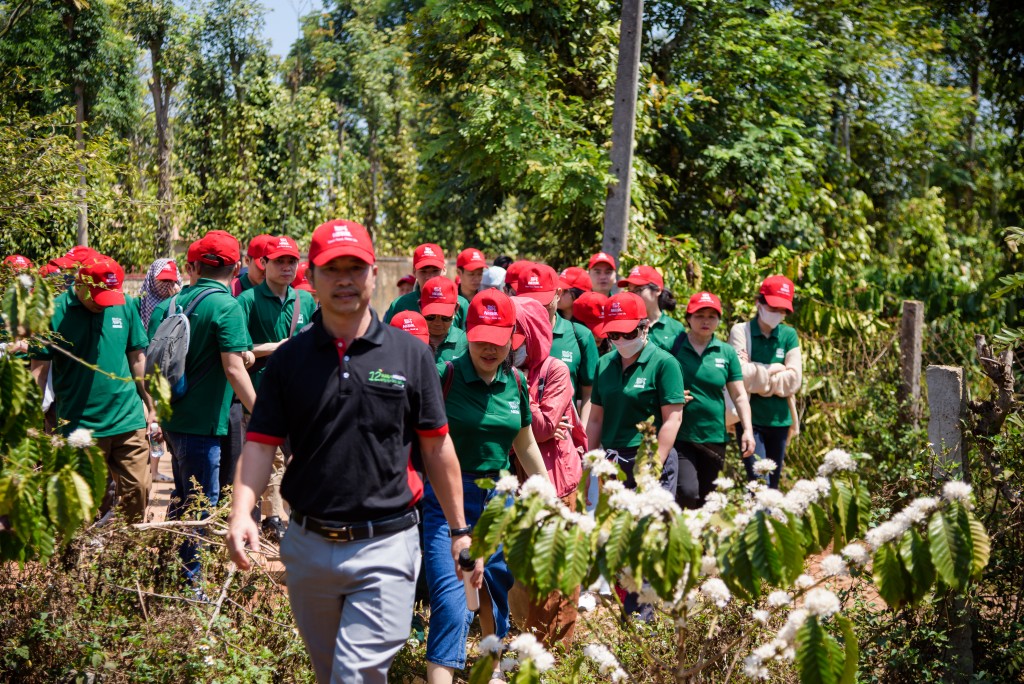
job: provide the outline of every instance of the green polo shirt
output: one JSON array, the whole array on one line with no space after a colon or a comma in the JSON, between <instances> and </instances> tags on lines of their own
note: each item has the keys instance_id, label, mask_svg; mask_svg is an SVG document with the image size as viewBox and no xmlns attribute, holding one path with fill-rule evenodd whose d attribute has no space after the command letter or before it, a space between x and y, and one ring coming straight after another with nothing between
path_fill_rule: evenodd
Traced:
<instances>
[{"instance_id":1,"label":"green polo shirt","mask_svg":"<svg viewBox=\"0 0 1024 684\"><path fill-rule=\"evenodd\" d=\"M68 422L62 429L65 435L79 428L88 428L96 438L128 433L146 427L144 405L134 382L111 378L47 347L32 353L33 358L51 361L57 417ZM72 289L56 297L50 328L64 339L54 342L72 354L97 367L120 378L132 378L132 373L127 357L128 352L146 349L148 341L136 304L130 296L124 305L106 307L99 313L90 312L79 300Z\"/></svg>"},{"instance_id":2,"label":"green polo shirt","mask_svg":"<svg viewBox=\"0 0 1024 684\"><path fill-rule=\"evenodd\" d=\"M667 351L671 352L679 335L685 333L685 328L680 322L670 317L663 312L658 320L649 327L648 339L658 346Z\"/></svg>"},{"instance_id":3,"label":"green polo shirt","mask_svg":"<svg viewBox=\"0 0 1024 684\"><path fill-rule=\"evenodd\" d=\"M402 311L411 311L420 312L420 289L418 286L411 292L403 295L392 302L385 314L384 322L389 324L394 315ZM462 296L458 294L458 304L454 314L454 319L453 326L463 330L465 329L465 319L467 315L469 302Z\"/></svg>"},{"instance_id":4,"label":"green polo shirt","mask_svg":"<svg viewBox=\"0 0 1024 684\"><path fill-rule=\"evenodd\" d=\"M171 418L163 424L164 428L173 432L206 436L222 436L227 434L229 411L232 391L222 368L220 353L247 351L252 347L244 313L227 286L216 281L202 278L192 287L178 294L176 304L179 311L183 311L202 289L213 288L220 291L206 297L196 308L190 317L191 337L186 362L186 375L189 385L185 396L173 404ZM155 310L150 320L149 333L151 339L168 313L169 300Z\"/></svg>"},{"instance_id":5,"label":"green polo shirt","mask_svg":"<svg viewBox=\"0 0 1024 684\"><path fill-rule=\"evenodd\" d=\"M305 291L295 289L289 286L284 301L272 292L268 284L264 282L241 293L236 300L241 307L247 322L247 329L253 345L280 341L289 337L296 297L300 299L298 318L293 334L297 334L311 320L316 304L311 294ZM255 367L249 371L254 387L257 392L266 366L266 357L262 357L262 363L259 358Z\"/></svg>"},{"instance_id":6,"label":"green polo shirt","mask_svg":"<svg viewBox=\"0 0 1024 684\"><path fill-rule=\"evenodd\" d=\"M750 361L763 364L784 363L786 354L792 349L800 347L795 329L783 323L777 326L767 337L762 333L756 317L750 324ZM767 427L783 427L790 426L792 422L787 399L783 397L772 396L768 397L752 393L750 400L753 425Z\"/></svg>"},{"instance_id":7,"label":"green polo shirt","mask_svg":"<svg viewBox=\"0 0 1024 684\"><path fill-rule=\"evenodd\" d=\"M683 373L685 389L690 391L692 399L684 408L682 425L678 434L677 440L695 443L727 443L729 439L725 424L725 401L723 390L727 382L743 381L742 368L736 351L729 345L713 337L699 356L684 333L676 354Z\"/></svg>"},{"instance_id":8,"label":"green polo shirt","mask_svg":"<svg viewBox=\"0 0 1024 684\"><path fill-rule=\"evenodd\" d=\"M571 381L577 398L581 397L581 388L593 386L599 359L596 343L593 334L584 325L556 316L552 332L553 336L550 356L563 361L569 368Z\"/></svg>"},{"instance_id":9,"label":"green polo shirt","mask_svg":"<svg viewBox=\"0 0 1024 684\"><path fill-rule=\"evenodd\" d=\"M468 341L465 333L453 324L449 329L445 340L441 343L435 351L435 362L442 364L444 362L453 360L458 357L463 355L468 349Z\"/></svg>"},{"instance_id":10,"label":"green polo shirt","mask_svg":"<svg viewBox=\"0 0 1024 684\"><path fill-rule=\"evenodd\" d=\"M485 471L509 469L509 453L515 438L521 429L532 423L527 383L520 373L520 384L505 368L500 368L493 382L489 386L477 374L468 353L451 361L454 375L445 402L450 434L463 471Z\"/></svg>"},{"instance_id":11,"label":"green polo shirt","mask_svg":"<svg viewBox=\"0 0 1024 684\"><path fill-rule=\"evenodd\" d=\"M601 357L599 364L591 398L593 405L605 407L601 437L602 447L614 449L639 446L643 440L635 425L654 417L656 427L660 430L662 424L661 407L666 405L683 404L685 400L683 379L679 364L672 355L653 344L647 343L636 361L624 370L618 351L614 350Z\"/></svg>"}]
</instances>

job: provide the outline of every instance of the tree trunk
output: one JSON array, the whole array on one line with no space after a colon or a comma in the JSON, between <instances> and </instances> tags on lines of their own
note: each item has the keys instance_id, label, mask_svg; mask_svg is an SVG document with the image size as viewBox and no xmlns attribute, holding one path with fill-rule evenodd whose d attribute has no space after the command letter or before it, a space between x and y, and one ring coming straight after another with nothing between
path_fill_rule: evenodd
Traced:
<instances>
[{"instance_id":1,"label":"tree trunk","mask_svg":"<svg viewBox=\"0 0 1024 684\"><path fill-rule=\"evenodd\" d=\"M80 82L75 84L76 112L76 145L80 155L78 166L80 173L79 189L75 192L78 198L77 234L77 243L84 246L88 246L89 239L88 228L88 211L85 199L87 184L86 169L84 160L85 156L84 126L85 118L85 107L84 84Z\"/></svg>"},{"instance_id":2,"label":"tree trunk","mask_svg":"<svg viewBox=\"0 0 1024 684\"><path fill-rule=\"evenodd\" d=\"M171 162L171 152L169 134L169 111L170 89L165 82L162 72L162 55L160 43L154 41L150 46L152 68L151 93L154 104L154 109L157 139L158 185L157 191L158 211L157 256L167 258L171 256L173 237L173 200Z\"/></svg>"}]
</instances>

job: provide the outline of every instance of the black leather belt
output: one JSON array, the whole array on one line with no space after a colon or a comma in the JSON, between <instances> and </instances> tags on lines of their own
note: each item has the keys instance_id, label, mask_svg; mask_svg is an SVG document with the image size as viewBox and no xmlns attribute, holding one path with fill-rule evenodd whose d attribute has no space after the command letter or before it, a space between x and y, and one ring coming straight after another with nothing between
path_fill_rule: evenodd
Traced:
<instances>
[{"instance_id":1,"label":"black leather belt","mask_svg":"<svg viewBox=\"0 0 1024 684\"><path fill-rule=\"evenodd\" d=\"M293 510L291 516L293 521L302 528L335 542L347 542L364 540L396 533L406 530L416 525L419 521L419 513L415 508L400 515L374 521L351 523L344 523L322 520L308 516Z\"/></svg>"}]
</instances>

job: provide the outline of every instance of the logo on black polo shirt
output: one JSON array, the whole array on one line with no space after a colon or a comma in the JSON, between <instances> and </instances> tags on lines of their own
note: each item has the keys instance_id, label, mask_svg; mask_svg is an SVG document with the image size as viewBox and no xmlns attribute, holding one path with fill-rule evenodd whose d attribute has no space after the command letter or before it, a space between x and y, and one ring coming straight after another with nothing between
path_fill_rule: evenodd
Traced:
<instances>
[{"instance_id":1,"label":"logo on black polo shirt","mask_svg":"<svg viewBox=\"0 0 1024 684\"><path fill-rule=\"evenodd\" d=\"M370 372L368 378L369 382L378 383L400 388L405 387L407 380L403 375L387 373L380 369Z\"/></svg>"}]
</instances>

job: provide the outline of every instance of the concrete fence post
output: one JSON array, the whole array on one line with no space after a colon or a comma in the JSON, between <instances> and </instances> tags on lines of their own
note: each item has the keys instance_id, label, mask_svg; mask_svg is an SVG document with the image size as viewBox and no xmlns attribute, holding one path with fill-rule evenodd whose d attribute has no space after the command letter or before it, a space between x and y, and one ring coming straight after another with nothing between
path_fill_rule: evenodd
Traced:
<instances>
[{"instance_id":1,"label":"concrete fence post","mask_svg":"<svg viewBox=\"0 0 1024 684\"><path fill-rule=\"evenodd\" d=\"M924 304L919 301L908 300L903 302L903 308L900 333L900 374L899 398L903 406L905 420L917 427L921 417L921 404L922 339L924 320Z\"/></svg>"}]
</instances>

